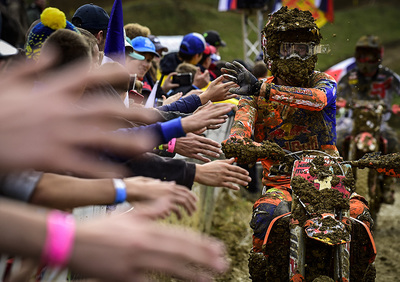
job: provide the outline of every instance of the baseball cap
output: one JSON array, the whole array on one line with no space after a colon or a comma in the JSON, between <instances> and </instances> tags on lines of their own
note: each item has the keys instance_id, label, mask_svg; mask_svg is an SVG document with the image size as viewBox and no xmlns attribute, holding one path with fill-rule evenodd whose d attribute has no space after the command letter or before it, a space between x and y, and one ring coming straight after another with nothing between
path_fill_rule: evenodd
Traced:
<instances>
[{"instance_id":1,"label":"baseball cap","mask_svg":"<svg viewBox=\"0 0 400 282\"><path fill-rule=\"evenodd\" d=\"M204 49L203 54L207 56L211 56L211 55L216 53L216 51L217 51L215 47L207 43L206 46L205 51Z\"/></svg>"},{"instance_id":2,"label":"baseball cap","mask_svg":"<svg viewBox=\"0 0 400 282\"><path fill-rule=\"evenodd\" d=\"M109 21L109 16L106 11L102 8L96 5L92 4L85 4L77 9L74 14L71 21L75 26L80 27L85 29L100 30L107 30Z\"/></svg>"},{"instance_id":3,"label":"baseball cap","mask_svg":"<svg viewBox=\"0 0 400 282\"><path fill-rule=\"evenodd\" d=\"M168 48L166 46L162 45L158 37L154 35L149 35L148 38L152 41L155 46L156 50L157 51L161 50L162 51L168 52Z\"/></svg>"},{"instance_id":4,"label":"baseball cap","mask_svg":"<svg viewBox=\"0 0 400 282\"><path fill-rule=\"evenodd\" d=\"M131 40L131 41L133 49L137 52L144 52L151 53L158 57L160 57L160 55L156 52L156 48L155 46L149 38L141 36L138 36Z\"/></svg>"},{"instance_id":5,"label":"baseball cap","mask_svg":"<svg viewBox=\"0 0 400 282\"><path fill-rule=\"evenodd\" d=\"M133 49L131 39L130 41L129 37L125 36L125 52L128 53L129 56L137 60L144 60L145 58L145 57L135 52L134 51Z\"/></svg>"},{"instance_id":6,"label":"baseball cap","mask_svg":"<svg viewBox=\"0 0 400 282\"><path fill-rule=\"evenodd\" d=\"M225 41L222 40L218 32L214 30L211 30L204 32L203 35L207 43L216 47L222 46L221 47L227 46L226 45Z\"/></svg>"},{"instance_id":7,"label":"baseball cap","mask_svg":"<svg viewBox=\"0 0 400 282\"><path fill-rule=\"evenodd\" d=\"M216 47L207 43L207 45L203 53L203 57L206 56L210 56L213 62L219 61L222 58L217 54L217 50Z\"/></svg>"},{"instance_id":8,"label":"baseball cap","mask_svg":"<svg viewBox=\"0 0 400 282\"><path fill-rule=\"evenodd\" d=\"M203 53L206 47L206 43L204 38L201 34L194 32L188 34L184 36L180 45L180 49L179 50L181 53L189 55L193 55Z\"/></svg>"}]
</instances>

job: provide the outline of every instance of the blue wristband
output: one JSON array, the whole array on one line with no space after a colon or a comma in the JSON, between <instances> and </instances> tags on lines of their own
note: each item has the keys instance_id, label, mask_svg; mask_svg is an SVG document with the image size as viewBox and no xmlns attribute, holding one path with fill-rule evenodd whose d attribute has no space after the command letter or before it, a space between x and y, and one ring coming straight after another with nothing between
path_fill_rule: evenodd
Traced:
<instances>
[{"instance_id":1,"label":"blue wristband","mask_svg":"<svg viewBox=\"0 0 400 282\"><path fill-rule=\"evenodd\" d=\"M113 182L116 194L114 204L117 204L122 203L126 200L127 196L126 190L126 186L125 182L121 179L113 179Z\"/></svg>"},{"instance_id":2,"label":"blue wristband","mask_svg":"<svg viewBox=\"0 0 400 282\"><path fill-rule=\"evenodd\" d=\"M181 121L181 117L179 117L174 119L164 122L161 123L161 129L164 140L164 141L168 142L169 141L173 138L177 138L181 137L186 136L186 134L183 129L182 126Z\"/></svg>"}]
</instances>

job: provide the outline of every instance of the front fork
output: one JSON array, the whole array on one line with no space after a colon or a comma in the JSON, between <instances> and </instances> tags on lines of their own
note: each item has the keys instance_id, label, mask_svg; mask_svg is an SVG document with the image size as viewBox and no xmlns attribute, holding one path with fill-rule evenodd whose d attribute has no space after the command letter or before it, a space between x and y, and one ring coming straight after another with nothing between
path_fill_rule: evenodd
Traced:
<instances>
[{"instance_id":1,"label":"front fork","mask_svg":"<svg viewBox=\"0 0 400 282\"><path fill-rule=\"evenodd\" d=\"M305 233L302 227L301 227L293 222L290 226L290 243L289 266L289 277L291 281L295 281L295 277L299 274L303 277L305 277L305 256L306 252L305 247Z\"/></svg>"}]
</instances>

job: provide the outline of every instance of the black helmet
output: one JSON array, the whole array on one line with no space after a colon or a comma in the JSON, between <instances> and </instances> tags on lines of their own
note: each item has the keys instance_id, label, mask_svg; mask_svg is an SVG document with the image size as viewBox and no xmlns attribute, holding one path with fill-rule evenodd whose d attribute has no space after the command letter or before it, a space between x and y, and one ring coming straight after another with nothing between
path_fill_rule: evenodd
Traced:
<instances>
[{"instance_id":1,"label":"black helmet","mask_svg":"<svg viewBox=\"0 0 400 282\"><path fill-rule=\"evenodd\" d=\"M356 46L355 54L356 62L358 68L360 72L366 76L373 76L376 72L378 68L381 63L383 56L383 46L378 36L372 35L364 35L357 41Z\"/></svg>"}]
</instances>

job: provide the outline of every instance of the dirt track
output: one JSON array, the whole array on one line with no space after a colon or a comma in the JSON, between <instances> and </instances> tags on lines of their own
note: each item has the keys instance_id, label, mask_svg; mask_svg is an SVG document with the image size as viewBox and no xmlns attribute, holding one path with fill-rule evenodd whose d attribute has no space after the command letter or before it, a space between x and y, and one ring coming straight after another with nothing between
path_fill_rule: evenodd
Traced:
<instances>
[{"instance_id":1,"label":"dirt track","mask_svg":"<svg viewBox=\"0 0 400 282\"><path fill-rule=\"evenodd\" d=\"M376 265L377 273L377 277L376 281L378 282L399 281L400 273L400 267L397 265L400 260L400 186L397 186L396 191L396 200L394 205L384 205L381 210L378 216L378 228L374 235L376 243L377 251Z\"/></svg>"}]
</instances>

